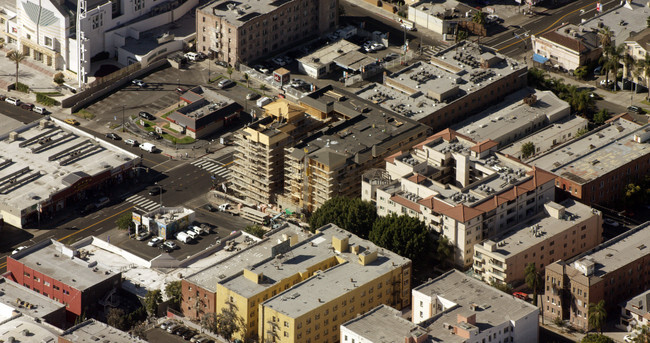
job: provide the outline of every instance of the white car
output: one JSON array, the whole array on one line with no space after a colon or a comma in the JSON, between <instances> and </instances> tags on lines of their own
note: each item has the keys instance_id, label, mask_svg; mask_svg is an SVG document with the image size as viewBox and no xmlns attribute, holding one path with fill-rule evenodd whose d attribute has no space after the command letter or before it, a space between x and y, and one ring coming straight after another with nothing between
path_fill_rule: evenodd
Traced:
<instances>
[{"instance_id":1,"label":"white car","mask_svg":"<svg viewBox=\"0 0 650 343\"><path fill-rule=\"evenodd\" d=\"M170 249L174 249L178 248L178 245L176 244L172 241L166 241L162 244L165 246L169 247Z\"/></svg>"},{"instance_id":2,"label":"white car","mask_svg":"<svg viewBox=\"0 0 650 343\"><path fill-rule=\"evenodd\" d=\"M494 23L498 22L500 18L499 19L498 15L492 14L488 14L486 18L487 23Z\"/></svg>"},{"instance_id":3,"label":"white car","mask_svg":"<svg viewBox=\"0 0 650 343\"><path fill-rule=\"evenodd\" d=\"M136 146L138 145L137 141L136 141L132 139L127 139L123 141L128 145L132 146Z\"/></svg>"},{"instance_id":4,"label":"white car","mask_svg":"<svg viewBox=\"0 0 650 343\"><path fill-rule=\"evenodd\" d=\"M604 218L604 223L613 227L618 227L620 225L617 221L607 218L605 220Z\"/></svg>"},{"instance_id":5,"label":"white car","mask_svg":"<svg viewBox=\"0 0 650 343\"><path fill-rule=\"evenodd\" d=\"M21 246L19 247L14 250L13 249L12 255L17 253L26 248L28 247L25 246Z\"/></svg>"},{"instance_id":6,"label":"white car","mask_svg":"<svg viewBox=\"0 0 650 343\"><path fill-rule=\"evenodd\" d=\"M225 80L221 80L218 84L218 87L222 89L230 86L235 83L234 82L228 79L223 79Z\"/></svg>"},{"instance_id":7,"label":"white car","mask_svg":"<svg viewBox=\"0 0 650 343\"><path fill-rule=\"evenodd\" d=\"M382 50L386 48L385 47L382 43L374 43L372 46L372 48L376 51Z\"/></svg>"},{"instance_id":8,"label":"white car","mask_svg":"<svg viewBox=\"0 0 650 343\"><path fill-rule=\"evenodd\" d=\"M143 81L138 79L134 79L133 81L132 79L132 84L136 85L140 87L146 87L146 83Z\"/></svg>"},{"instance_id":9,"label":"white car","mask_svg":"<svg viewBox=\"0 0 650 343\"><path fill-rule=\"evenodd\" d=\"M152 239L146 244L149 246L154 247L163 242L163 239L160 237L156 237Z\"/></svg>"},{"instance_id":10,"label":"white car","mask_svg":"<svg viewBox=\"0 0 650 343\"><path fill-rule=\"evenodd\" d=\"M600 85L604 87L605 86L610 86L612 85L614 81L612 80L601 80L600 83Z\"/></svg>"},{"instance_id":11,"label":"white car","mask_svg":"<svg viewBox=\"0 0 650 343\"><path fill-rule=\"evenodd\" d=\"M635 337L631 335L626 335L624 336L624 340L626 343L630 343L634 341Z\"/></svg>"}]
</instances>

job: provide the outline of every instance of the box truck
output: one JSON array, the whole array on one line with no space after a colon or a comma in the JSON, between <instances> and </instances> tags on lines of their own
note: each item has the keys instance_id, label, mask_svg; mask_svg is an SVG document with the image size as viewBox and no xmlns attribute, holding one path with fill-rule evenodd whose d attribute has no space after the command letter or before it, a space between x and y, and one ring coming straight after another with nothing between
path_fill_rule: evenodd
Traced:
<instances>
[{"instance_id":1,"label":"box truck","mask_svg":"<svg viewBox=\"0 0 650 343\"><path fill-rule=\"evenodd\" d=\"M184 243L188 243L191 242L192 238L186 233L184 232L180 232L176 234L176 239Z\"/></svg>"},{"instance_id":2,"label":"box truck","mask_svg":"<svg viewBox=\"0 0 650 343\"><path fill-rule=\"evenodd\" d=\"M143 143L139 146L142 150L153 153L152 152L156 151L156 146L150 143Z\"/></svg>"}]
</instances>

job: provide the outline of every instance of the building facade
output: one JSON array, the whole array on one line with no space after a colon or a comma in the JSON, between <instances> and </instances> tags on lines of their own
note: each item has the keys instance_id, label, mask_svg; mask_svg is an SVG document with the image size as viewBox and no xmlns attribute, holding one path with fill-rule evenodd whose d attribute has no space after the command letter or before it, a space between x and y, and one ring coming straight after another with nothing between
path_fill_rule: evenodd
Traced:
<instances>
[{"instance_id":1,"label":"building facade","mask_svg":"<svg viewBox=\"0 0 650 343\"><path fill-rule=\"evenodd\" d=\"M326 32L335 29L338 24L338 0L324 0L312 1L302 0L280 1L260 1L246 0L241 2L228 1L224 2L214 1L199 8L196 17L197 39L197 51L211 55L231 65L250 62L289 47L295 46L296 42L321 35Z\"/></svg>"},{"instance_id":2,"label":"building facade","mask_svg":"<svg viewBox=\"0 0 650 343\"><path fill-rule=\"evenodd\" d=\"M650 325L650 311L648 306L650 306L650 290L648 290L619 304L621 312L620 313L619 323L618 327L629 332Z\"/></svg>"},{"instance_id":3,"label":"building facade","mask_svg":"<svg viewBox=\"0 0 650 343\"><path fill-rule=\"evenodd\" d=\"M478 143L455 131L448 129L429 137L412 149L398 152L386 159L385 170L375 170L365 173L362 178L361 198L376 203L378 215L384 216L393 213L417 217L433 230L445 236L455 248L453 259L458 266L469 267L473 264L474 245L506 231L517 223L543 210L546 203L555 199L554 176L538 168L534 168L496 152L497 143L489 140Z\"/></svg>"},{"instance_id":4,"label":"building facade","mask_svg":"<svg viewBox=\"0 0 650 343\"><path fill-rule=\"evenodd\" d=\"M602 49L600 46L598 34L590 30L586 30L582 27L570 24L565 24L555 29L542 34L538 36L531 35L532 49L535 54L533 60L537 62L548 62L555 66L559 66L567 70L574 70L591 62L597 61L602 53Z\"/></svg>"},{"instance_id":5,"label":"building facade","mask_svg":"<svg viewBox=\"0 0 650 343\"><path fill-rule=\"evenodd\" d=\"M530 263L534 263L538 271L542 271L544 266L561 259L567 259L591 249L601 243L602 231L602 213L592 209L573 200L569 199L559 203L551 202L544 204L546 210L514 227L508 232L474 245L474 262L472 267L475 275L487 283L523 284L525 279L525 268Z\"/></svg>"},{"instance_id":6,"label":"building facade","mask_svg":"<svg viewBox=\"0 0 650 343\"><path fill-rule=\"evenodd\" d=\"M547 319L552 320L558 317L567 321L572 327L587 331L593 329L589 322L589 304L597 304L603 299L608 313L614 313L619 303L645 291L650 287L650 249L646 246L650 239L650 223L646 223L599 245L593 250L566 261L560 260L551 264L546 267L544 283L544 293L541 300L544 315Z\"/></svg>"}]
</instances>

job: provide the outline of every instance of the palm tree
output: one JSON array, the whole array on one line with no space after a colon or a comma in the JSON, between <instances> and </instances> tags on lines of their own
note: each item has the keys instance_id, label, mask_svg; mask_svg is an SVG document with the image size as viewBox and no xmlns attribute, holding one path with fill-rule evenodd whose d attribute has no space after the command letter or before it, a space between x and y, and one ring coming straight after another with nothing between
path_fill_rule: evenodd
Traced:
<instances>
[{"instance_id":1,"label":"palm tree","mask_svg":"<svg viewBox=\"0 0 650 343\"><path fill-rule=\"evenodd\" d=\"M529 288L533 290L534 300L534 305L537 306L538 296L538 291L542 281L540 276L536 269L535 263L529 263L525 269L525 281Z\"/></svg>"},{"instance_id":2,"label":"palm tree","mask_svg":"<svg viewBox=\"0 0 650 343\"><path fill-rule=\"evenodd\" d=\"M638 329L638 334L634 337L633 342L638 343L650 343L650 329L648 326L644 325L644 327L643 325L639 331Z\"/></svg>"},{"instance_id":3,"label":"palm tree","mask_svg":"<svg viewBox=\"0 0 650 343\"><path fill-rule=\"evenodd\" d=\"M247 88L249 88L249 85L250 77L248 73L244 73L244 78L246 82Z\"/></svg>"},{"instance_id":4,"label":"palm tree","mask_svg":"<svg viewBox=\"0 0 650 343\"><path fill-rule=\"evenodd\" d=\"M481 11L476 11L478 12L475 12L472 18L472 22L479 24L485 24L486 20L486 13L485 13Z\"/></svg>"},{"instance_id":5,"label":"palm tree","mask_svg":"<svg viewBox=\"0 0 650 343\"><path fill-rule=\"evenodd\" d=\"M528 80L529 84L536 86L540 88L546 86L547 78L548 75L544 70L536 68L532 68L528 70Z\"/></svg>"},{"instance_id":6,"label":"palm tree","mask_svg":"<svg viewBox=\"0 0 650 343\"><path fill-rule=\"evenodd\" d=\"M646 55L644 59L642 60L637 61L637 70L640 76L642 76L645 80L646 87L648 88L648 97L650 100L650 56Z\"/></svg>"},{"instance_id":7,"label":"palm tree","mask_svg":"<svg viewBox=\"0 0 650 343\"><path fill-rule=\"evenodd\" d=\"M607 311L605 307L605 300L599 300L598 304L590 303L588 311L588 318L589 326L594 328L598 330L602 335L602 326L604 325L607 315Z\"/></svg>"},{"instance_id":8,"label":"palm tree","mask_svg":"<svg viewBox=\"0 0 650 343\"><path fill-rule=\"evenodd\" d=\"M610 54L612 49L608 48L605 54L601 55L600 62L602 64L602 68L605 72L606 76L606 80L605 81L607 86L609 83L609 73L613 68L614 70L614 65L616 62L611 58Z\"/></svg>"},{"instance_id":9,"label":"palm tree","mask_svg":"<svg viewBox=\"0 0 650 343\"><path fill-rule=\"evenodd\" d=\"M632 72L630 68L635 63L634 59L629 53L625 52L622 59L623 69L623 78L632 81L632 80L631 76ZM632 90L632 85L630 85L630 89Z\"/></svg>"},{"instance_id":10,"label":"palm tree","mask_svg":"<svg viewBox=\"0 0 650 343\"><path fill-rule=\"evenodd\" d=\"M19 66L20 62L22 62L25 58L27 56L14 50L12 50L7 53L7 58L12 61L16 64L16 78L15 89L18 89L18 82Z\"/></svg>"},{"instance_id":11,"label":"palm tree","mask_svg":"<svg viewBox=\"0 0 650 343\"><path fill-rule=\"evenodd\" d=\"M609 54L609 58L612 70L614 71L614 91L617 91L617 86L618 72L620 65L622 59L625 54L626 47L625 44L621 44L618 46L611 46Z\"/></svg>"},{"instance_id":12,"label":"palm tree","mask_svg":"<svg viewBox=\"0 0 650 343\"><path fill-rule=\"evenodd\" d=\"M600 40L600 43L604 52L606 53L607 48L611 45L612 41L612 38L614 34L610 29L608 26L603 26L598 32Z\"/></svg>"},{"instance_id":13,"label":"palm tree","mask_svg":"<svg viewBox=\"0 0 650 343\"><path fill-rule=\"evenodd\" d=\"M232 78L233 68L229 66L227 69L227 73L229 74L229 78Z\"/></svg>"}]
</instances>

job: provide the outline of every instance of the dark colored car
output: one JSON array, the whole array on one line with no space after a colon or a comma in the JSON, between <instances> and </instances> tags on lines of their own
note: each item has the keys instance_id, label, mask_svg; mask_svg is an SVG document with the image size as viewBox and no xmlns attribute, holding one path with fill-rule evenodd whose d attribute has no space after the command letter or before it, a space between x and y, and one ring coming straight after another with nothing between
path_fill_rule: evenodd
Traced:
<instances>
[{"instance_id":1,"label":"dark colored car","mask_svg":"<svg viewBox=\"0 0 650 343\"><path fill-rule=\"evenodd\" d=\"M5 101L6 97L7 99L6 95L2 94L0 94L0 101Z\"/></svg>"},{"instance_id":2,"label":"dark colored car","mask_svg":"<svg viewBox=\"0 0 650 343\"><path fill-rule=\"evenodd\" d=\"M207 210L211 212L215 212L217 209L213 206L210 204L208 204L205 206L206 210Z\"/></svg>"},{"instance_id":3,"label":"dark colored car","mask_svg":"<svg viewBox=\"0 0 650 343\"><path fill-rule=\"evenodd\" d=\"M637 106L631 106L627 107L627 110L633 112L637 113L641 113L642 109Z\"/></svg>"},{"instance_id":4,"label":"dark colored car","mask_svg":"<svg viewBox=\"0 0 650 343\"><path fill-rule=\"evenodd\" d=\"M113 140L121 140L121 137L114 133L108 133L107 132L106 137Z\"/></svg>"},{"instance_id":5,"label":"dark colored car","mask_svg":"<svg viewBox=\"0 0 650 343\"><path fill-rule=\"evenodd\" d=\"M174 249L170 247L163 244L161 244L160 243L159 248L162 250L167 253L170 253L174 251Z\"/></svg>"},{"instance_id":6,"label":"dark colored car","mask_svg":"<svg viewBox=\"0 0 650 343\"><path fill-rule=\"evenodd\" d=\"M96 208L95 204L88 204L79 211L79 214L82 215L86 215L90 213L94 210L96 209Z\"/></svg>"},{"instance_id":7,"label":"dark colored car","mask_svg":"<svg viewBox=\"0 0 650 343\"><path fill-rule=\"evenodd\" d=\"M148 194L153 196L154 195L159 195L161 192L161 188L159 187L154 187L149 190Z\"/></svg>"},{"instance_id":8,"label":"dark colored car","mask_svg":"<svg viewBox=\"0 0 650 343\"><path fill-rule=\"evenodd\" d=\"M150 131L148 134L152 139L156 139L157 140L162 139L162 136L155 132L154 131Z\"/></svg>"},{"instance_id":9,"label":"dark colored car","mask_svg":"<svg viewBox=\"0 0 650 343\"><path fill-rule=\"evenodd\" d=\"M179 327L173 330L172 333L180 336L186 333L186 332L190 330L187 327L183 326L179 326Z\"/></svg>"},{"instance_id":10,"label":"dark colored car","mask_svg":"<svg viewBox=\"0 0 650 343\"><path fill-rule=\"evenodd\" d=\"M198 333L198 332L192 329L190 329L182 335L183 339L188 340L190 340L192 337L197 335Z\"/></svg>"},{"instance_id":11,"label":"dark colored car","mask_svg":"<svg viewBox=\"0 0 650 343\"><path fill-rule=\"evenodd\" d=\"M156 118L156 117L149 113L145 111L140 111L139 114L140 117L145 119L148 120L155 120Z\"/></svg>"},{"instance_id":12,"label":"dark colored car","mask_svg":"<svg viewBox=\"0 0 650 343\"><path fill-rule=\"evenodd\" d=\"M228 67L228 63L224 61L215 61L215 64L220 66L228 68L226 67Z\"/></svg>"},{"instance_id":13,"label":"dark colored car","mask_svg":"<svg viewBox=\"0 0 650 343\"><path fill-rule=\"evenodd\" d=\"M32 110L34 107L34 105L30 103L22 103L21 106L21 108L28 110Z\"/></svg>"}]
</instances>

